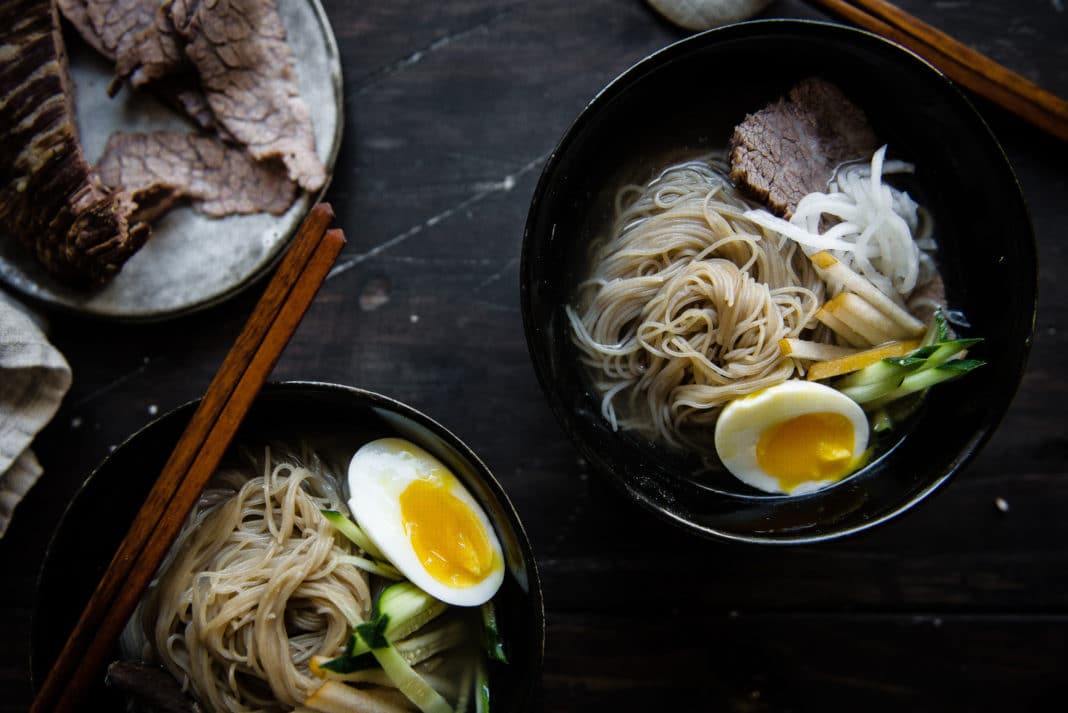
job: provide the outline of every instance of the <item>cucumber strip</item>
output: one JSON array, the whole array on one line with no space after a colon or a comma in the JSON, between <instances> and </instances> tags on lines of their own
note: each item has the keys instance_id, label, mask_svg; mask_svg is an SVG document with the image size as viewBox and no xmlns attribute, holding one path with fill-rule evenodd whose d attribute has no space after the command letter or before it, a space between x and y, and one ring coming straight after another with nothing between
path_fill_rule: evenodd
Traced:
<instances>
[{"instance_id":1,"label":"cucumber strip","mask_svg":"<svg viewBox=\"0 0 1068 713\"><path fill-rule=\"evenodd\" d=\"M490 688L487 668L483 662L479 660L476 665L475 686L476 713L489 713L490 709Z\"/></svg>"},{"instance_id":2,"label":"cucumber strip","mask_svg":"<svg viewBox=\"0 0 1068 713\"><path fill-rule=\"evenodd\" d=\"M933 315L931 324L922 341L924 346L930 345L944 341L948 338L949 334L948 324L942 309L938 307Z\"/></svg>"},{"instance_id":3,"label":"cucumber strip","mask_svg":"<svg viewBox=\"0 0 1068 713\"><path fill-rule=\"evenodd\" d=\"M907 360L906 363L911 364L914 360L918 362L923 362L933 354L934 354L937 349L937 344L922 346L901 358L903 360Z\"/></svg>"},{"instance_id":4,"label":"cucumber strip","mask_svg":"<svg viewBox=\"0 0 1068 713\"><path fill-rule=\"evenodd\" d=\"M351 565L368 572L394 581L403 579L403 575L395 568L391 565L377 562L361 557L353 555L339 556L338 561Z\"/></svg>"},{"instance_id":5,"label":"cucumber strip","mask_svg":"<svg viewBox=\"0 0 1068 713\"><path fill-rule=\"evenodd\" d=\"M376 666L376 662L371 655L353 656L344 655L328 660L319 660L313 657L311 669L314 674L322 678L329 678L339 680L360 680L355 674Z\"/></svg>"},{"instance_id":6,"label":"cucumber strip","mask_svg":"<svg viewBox=\"0 0 1068 713\"><path fill-rule=\"evenodd\" d=\"M945 371L967 373L987 363L983 360L967 359L956 359L940 365L939 369Z\"/></svg>"},{"instance_id":7,"label":"cucumber strip","mask_svg":"<svg viewBox=\"0 0 1068 713\"><path fill-rule=\"evenodd\" d=\"M438 627L433 631L397 641L389 641L410 667L415 666L444 651L454 649L465 641L469 635L468 622L457 619ZM342 655L328 660L326 656L312 656L311 670L316 676L340 681L368 681L368 672L378 671L378 664L369 651L354 656ZM389 628L387 624L386 637L389 640Z\"/></svg>"},{"instance_id":8,"label":"cucumber strip","mask_svg":"<svg viewBox=\"0 0 1068 713\"><path fill-rule=\"evenodd\" d=\"M468 630L463 621L455 620L442 626L438 626L432 631L393 642L393 644L404 658L407 663L414 666L441 652L454 648L466 639Z\"/></svg>"},{"instance_id":9,"label":"cucumber strip","mask_svg":"<svg viewBox=\"0 0 1068 713\"><path fill-rule=\"evenodd\" d=\"M857 403L863 405L881 398L895 391L899 386L901 380L899 376L899 379L885 380L873 383L850 387L840 388L839 391Z\"/></svg>"},{"instance_id":10,"label":"cucumber strip","mask_svg":"<svg viewBox=\"0 0 1068 713\"><path fill-rule=\"evenodd\" d=\"M938 343L935 350L927 359L927 365L923 368L930 368L937 367L947 362L953 357L970 347L982 341L982 338L971 338L967 339L959 339Z\"/></svg>"},{"instance_id":11,"label":"cucumber strip","mask_svg":"<svg viewBox=\"0 0 1068 713\"><path fill-rule=\"evenodd\" d=\"M389 616L392 622L386 631L387 638L394 640L407 636L446 610L449 606L434 598L410 582L405 581L390 585L381 592L374 606L376 616Z\"/></svg>"},{"instance_id":12,"label":"cucumber strip","mask_svg":"<svg viewBox=\"0 0 1068 713\"><path fill-rule=\"evenodd\" d=\"M895 385L909 372L920 367L924 363L924 359L915 359L910 355L903 357L886 358L846 376L834 385L841 389L869 386L885 382L890 382Z\"/></svg>"},{"instance_id":13,"label":"cucumber strip","mask_svg":"<svg viewBox=\"0 0 1068 713\"><path fill-rule=\"evenodd\" d=\"M384 614L373 623L363 624L356 627L356 634L369 649L390 679L404 695L424 713L453 713L452 708L446 700L404 660L395 647L391 645L385 635L389 617Z\"/></svg>"},{"instance_id":14,"label":"cucumber strip","mask_svg":"<svg viewBox=\"0 0 1068 713\"><path fill-rule=\"evenodd\" d=\"M910 375L903 380L900 386L884 396L864 405L869 409L879 408L895 400L913 393L925 390L935 385L955 379L986 363L979 360L954 360L930 369L926 369Z\"/></svg>"},{"instance_id":15,"label":"cucumber strip","mask_svg":"<svg viewBox=\"0 0 1068 713\"><path fill-rule=\"evenodd\" d=\"M387 617L390 623L383 634L391 641L403 639L441 614L447 609L448 605L433 598L411 583L405 581L390 585L381 592L375 604L373 618ZM349 643L347 656L358 656L369 651L359 636L354 633Z\"/></svg>"},{"instance_id":16,"label":"cucumber strip","mask_svg":"<svg viewBox=\"0 0 1068 713\"><path fill-rule=\"evenodd\" d=\"M957 360L942 364L930 369L926 369L910 375L903 380L897 391L904 395L923 390L932 386L959 377L984 363L977 360Z\"/></svg>"},{"instance_id":17,"label":"cucumber strip","mask_svg":"<svg viewBox=\"0 0 1068 713\"><path fill-rule=\"evenodd\" d=\"M491 599L480 606L482 619L483 645L489 659L502 663L509 663L504 647L504 643L499 630L495 608Z\"/></svg>"},{"instance_id":18,"label":"cucumber strip","mask_svg":"<svg viewBox=\"0 0 1068 713\"><path fill-rule=\"evenodd\" d=\"M864 386L886 380L899 381L912 372L930 369L938 366L970 347L982 341L981 337L980 338L957 339L924 346L903 357L891 357L880 361L845 377L835 385L843 391L849 388Z\"/></svg>"},{"instance_id":19,"label":"cucumber strip","mask_svg":"<svg viewBox=\"0 0 1068 713\"><path fill-rule=\"evenodd\" d=\"M358 546L376 560L383 560L387 559L382 553L354 522L339 512L330 510L322 510L322 514L341 534Z\"/></svg>"},{"instance_id":20,"label":"cucumber strip","mask_svg":"<svg viewBox=\"0 0 1068 713\"><path fill-rule=\"evenodd\" d=\"M939 383L946 381L957 375L952 370L937 368L924 370L902 380L901 384L893 393L897 397L924 390Z\"/></svg>"},{"instance_id":21,"label":"cucumber strip","mask_svg":"<svg viewBox=\"0 0 1068 713\"><path fill-rule=\"evenodd\" d=\"M893 422L885 408L880 408L872 415L871 420L872 423L871 428L873 432L878 433L888 432L893 430Z\"/></svg>"},{"instance_id":22,"label":"cucumber strip","mask_svg":"<svg viewBox=\"0 0 1068 713\"><path fill-rule=\"evenodd\" d=\"M872 426L877 432L893 428L892 420L882 409L895 400L957 377L974 369L984 362L960 358L968 348L982 341L982 338L969 338L947 339L949 328L942 310L937 310L919 348L901 357L887 358L840 378L833 386L861 405L870 413L874 412Z\"/></svg>"}]
</instances>

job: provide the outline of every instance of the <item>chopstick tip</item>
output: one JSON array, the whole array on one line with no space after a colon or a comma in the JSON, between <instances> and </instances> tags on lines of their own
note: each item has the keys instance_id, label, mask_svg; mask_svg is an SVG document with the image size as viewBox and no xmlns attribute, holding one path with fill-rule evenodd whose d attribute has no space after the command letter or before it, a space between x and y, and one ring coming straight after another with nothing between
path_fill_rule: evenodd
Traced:
<instances>
[{"instance_id":1,"label":"chopstick tip","mask_svg":"<svg viewBox=\"0 0 1068 713\"><path fill-rule=\"evenodd\" d=\"M335 213L331 203L323 201L320 201L313 206L312 210L317 212L324 213L324 212L329 215L330 219L334 219Z\"/></svg>"},{"instance_id":2,"label":"chopstick tip","mask_svg":"<svg viewBox=\"0 0 1068 713\"><path fill-rule=\"evenodd\" d=\"M343 230L339 228L334 228L327 230L324 237L329 240L338 241L343 245L346 243L346 239Z\"/></svg>"}]
</instances>

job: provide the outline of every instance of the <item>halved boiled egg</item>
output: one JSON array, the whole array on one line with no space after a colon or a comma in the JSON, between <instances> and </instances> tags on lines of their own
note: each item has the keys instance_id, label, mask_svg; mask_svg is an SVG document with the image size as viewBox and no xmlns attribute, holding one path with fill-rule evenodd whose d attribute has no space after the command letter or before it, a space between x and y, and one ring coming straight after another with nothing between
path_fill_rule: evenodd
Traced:
<instances>
[{"instance_id":1,"label":"halved boiled egg","mask_svg":"<svg viewBox=\"0 0 1068 713\"><path fill-rule=\"evenodd\" d=\"M715 431L715 447L720 460L730 472L744 482L763 491L775 493L802 494L815 491L841 479L863 465L868 456L869 427L866 415L858 404L840 392L826 385L798 380L790 380L731 401L720 414Z\"/></svg>"},{"instance_id":2,"label":"halved boiled egg","mask_svg":"<svg viewBox=\"0 0 1068 713\"><path fill-rule=\"evenodd\" d=\"M454 474L435 457L415 444L400 438L383 438L365 444L354 455L349 466L350 508L354 518L366 534L398 570L414 584L441 602L460 606L478 606L493 597L503 581L504 564L501 546L484 511Z\"/></svg>"}]
</instances>

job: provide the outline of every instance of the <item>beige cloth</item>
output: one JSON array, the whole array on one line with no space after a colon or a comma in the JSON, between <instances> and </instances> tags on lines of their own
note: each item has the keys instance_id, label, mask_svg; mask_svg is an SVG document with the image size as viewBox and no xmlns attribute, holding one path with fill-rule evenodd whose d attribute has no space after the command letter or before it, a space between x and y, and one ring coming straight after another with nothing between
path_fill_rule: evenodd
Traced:
<instances>
[{"instance_id":1,"label":"beige cloth","mask_svg":"<svg viewBox=\"0 0 1068 713\"><path fill-rule=\"evenodd\" d=\"M14 510L42 473L42 468L29 447L37 434L54 415L71 384L71 370L63 356L48 340L39 325L18 305L0 292L0 538L6 531Z\"/></svg>"}]
</instances>

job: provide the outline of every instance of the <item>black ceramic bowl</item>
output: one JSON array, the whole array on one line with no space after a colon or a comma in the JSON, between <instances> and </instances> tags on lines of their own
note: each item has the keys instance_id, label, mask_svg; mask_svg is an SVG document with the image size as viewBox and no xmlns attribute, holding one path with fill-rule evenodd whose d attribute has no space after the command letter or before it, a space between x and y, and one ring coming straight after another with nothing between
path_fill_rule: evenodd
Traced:
<instances>
[{"instance_id":1,"label":"black ceramic bowl","mask_svg":"<svg viewBox=\"0 0 1068 713\"><path fill-rule=\"evenodd\" d=\"M544 610L539 579L531 547L513 506L485 464L453 434L425 415L397 401L363 390L333 384L291 382L268 385L259 395L233 443L293 442L301 437L317 449L353 452L365 441L384 436L402 436L424 447L449 466L482 506L493 523L505 553L507 574L495 601L511 663L493 669L492 694L500 710L525 711L539 689L544 643ZM31 646L31 675L36 686L42 682L106 566L198 403L192 401L157 419L123 443L90 476L70 504L50 543L39 577ZM84 709L96 711L125 711L123 700L103 685L103 673Z\"/></svg>"},{"instance_id":2,"label":"black ceramic bowl","mask_svg":"<svg viewBox=\"0 0 1068 713\"><path fill-rule=\"evenodd\" d=\"M838 25L796 20L772 20L738 24L692 36L645 58L602 90L580 114L550 157L534 193L524 237L521 272L521 300L528 345L535 369L554 413L585 458L642 506L693 532L712 537L767 543L811 542L859 531L904 511L937 488L973 456L1001 419L1020 381L1030 344L1036 305L1036 251L1029 216L1011 167L990 130L958 88L916 55L875 35ZM863 109L892 154L914 162L917 199L933 212L940 246L937 256L951 307L963 311L973 326L966 333L987 339L970 354L989 363L960 381L932 389L914 418L866 469L816 494L794 497L767 495L751 490L723 471L709 474L696 457L669 452L625 432L615 432L600 415L600 404L571 340L564 308L587 269L585 258L591 238L610 221L612 193L625 181L648 181L673 160L724 149L737 122L784 94L795 82L815 74L834 82Z\"/></svg>"}]
</instances>

